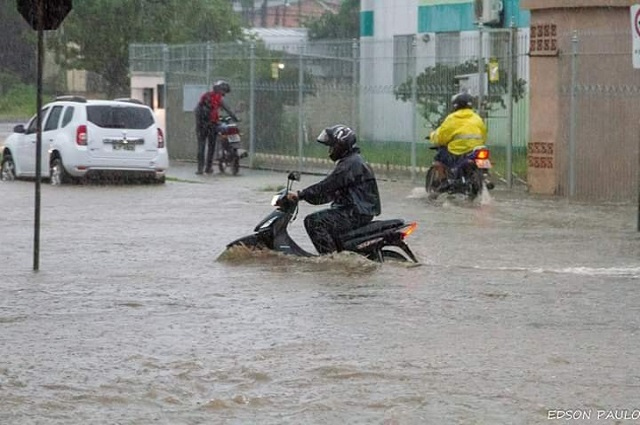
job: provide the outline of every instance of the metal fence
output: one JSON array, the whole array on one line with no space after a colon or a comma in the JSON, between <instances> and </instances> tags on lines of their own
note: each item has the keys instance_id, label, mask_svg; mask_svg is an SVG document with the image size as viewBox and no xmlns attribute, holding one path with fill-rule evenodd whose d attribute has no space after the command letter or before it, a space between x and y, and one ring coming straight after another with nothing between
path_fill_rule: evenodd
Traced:
<instances>
[{"instance_id":1,"label":"metal fence","mask_svg":"<svg viewBox=\"0 0 640 425\"><path fill-rule=\"evenodd\" d=\"M560 113L568 118L561 121L556 157L558 189L559 194L578 199L620 202L627 202L636 199L640 202L640 102L640 71L632 68L632 38L629 31L611 33L593 32L576 32L565 34L559 39Z\"/></svg>"},{"instance_id":2,"label":"metal fence","mask_svg":"<svg viewBox=\"0 0 640 425\"><path fill-rule=\"evenodd\" d=\"M271 44L248 42L230 44L150 45L132 45L130 49L131 73L161 72L166 80L166 124L171 156L177 159L194 159L196 151L193 109L198 96L218 78L228 79L234 88L227 99L241 111L241 128L251 154L249 159L251 166L305 170L330 169L325 150L313 141L324 126L340 122L354 127L358 132L364 155L381 173L421 180L433 156L424 138L445 114L449 97L463 87L479 97L481 110L487 121L496 175L509 186L527 180L531 92L557 100L559 122L553 155L556 194L578 199L621 202L640 200L640 138L639 117L640 73L631 66L631 36L629 32L575 32L558 36L557 84L530 88L529 30L506 29L476 32L399 36L384 42L370 40Z\"/></svg>"},{"instance_id":3,"label":"metal fence","mask_svg":"<svg viewBox=\"0 0 640 425\"><path fill-rule=\"evenodd\" d=\"M270 44L251 42L217 44L159 45L135 44L130 46L131 74L162 73L165 79L166 131L171 157L175 159L195 159L196 149L193 107L200 94L219 78L227 79L233 88L226 100L240 111L240 127L250 153L249 162L251 166L289 169L294 167L304 171L329 169L326 149L314 142L317 134L326 126L342 122L356 129L364 156L380 173L421 180L432 158L433 152L427 148L425 137L445 114L451 96L464 87L482 100L480 106L488 124L496 174L508 184L526 180L526 149L528 130L528 33L514 30L488 30L478 33L397 37L387 42L347 40L343 41Z\"/></svg>"}]
</instances>

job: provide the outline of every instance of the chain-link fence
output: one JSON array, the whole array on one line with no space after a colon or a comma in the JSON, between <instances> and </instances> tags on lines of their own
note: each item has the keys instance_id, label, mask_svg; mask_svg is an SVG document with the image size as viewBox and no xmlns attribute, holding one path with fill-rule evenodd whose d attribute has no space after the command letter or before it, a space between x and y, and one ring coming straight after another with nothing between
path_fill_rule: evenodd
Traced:
<instances>
[{"instance_id":1,"label":"chain-link fence","mask_svg":"<svg viewBox=\"0 0 640 425\"><path fill-rule=\"evenodd\" d=\"M429 36L401 36L385 43L367 40L270 44L254 42L222 44L209 43L182 45L130 45L131 75L153 72L163 73L165 80L166 130L171 157L175 159L194 159L196 155L195 129L193 109L200 95L218 79L223 78L231 82L232 90L226 100L239 111L241 131L250 154L248 161L253 166L302 170L329 169L326 148L314 142L318 133L328 125L343 123L357 129L359 143L366 158L382 174L399 175L421 180L433 156L425 137L448 112L450 97L464 87L479 98L481 111L487 119L496 174L509 184L526 179L526 148L528 129L528 79L527 34L512 29L463 34L440 34Z\"/></svg>"},{"instance_id":2,"label":"chain-link fence","mask_svg":"<svg viewBox=\"0 0 640 425\"><path fill-rule=\"evenodd\" d=\"M629 30L613 33L591 32L576 32L565 34L559 39L560 53L559 63L560 87L560 115L568 117L560 122L560 139L557 143L556 162L560 194L580 199L619 202L627 202L640 197L640 105L638 101L640 94L640 71L632 67L632 38Z\"/></svg>"},{"instance_id":3,"label":"chain-link fence","mask_svg":"<svg viewBox=\"0 0 640 425\"><path fill-rule=\"evenodd\" d=\"M357 129L365 157L383 174L395 174L420 179L432 158L424 137L446 114L450 96L464 87L479 97L479 108L487 120L495 173L508 185L526 180L530 116L529 33L512 29L416 36L399 36L386 42L368 40L296 43L265 46L261 43L167 45L131 45L131 72L162 72L166 80L166 124L172 158L194 160L196 150L193 109L199 95L218 78L228 79L234 88L228 99L241 112L241 125L251 165L271 168L330 169L325 150L313 141L324 126L340 122ZM559 130L553 153L558 194L582 199L624 201L638 199L640 156L637 97L640 93L640 74L631 67L631 36L627 30L616 33L586 32L561 35L558 40L558 85L534 88L536 95L558 98Z\"/></svg>"}]
</instances>

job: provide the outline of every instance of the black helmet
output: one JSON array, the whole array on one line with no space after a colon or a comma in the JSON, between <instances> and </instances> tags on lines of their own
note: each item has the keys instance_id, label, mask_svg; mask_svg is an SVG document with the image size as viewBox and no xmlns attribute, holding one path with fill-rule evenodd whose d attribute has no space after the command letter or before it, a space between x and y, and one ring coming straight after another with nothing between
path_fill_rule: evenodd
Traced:
<instances>
[{"instance_id":1,"label":"black helmet","mask_svg":"<svg viewBox=\"0 0 640 425\"><path fill-rule=\"evenodd\" d=\"M339 124L324 129L317 138L317 142L329 146L329 155L332 160L336 161L342 158L352 151L356 146L357 139L356 134L352 129L344 125Z\"/></svg>"},{"instance_id":2,"label":"black helmet","mask_svg":"<svg viewBox=\"0 0 640 425\"><path fill-rule=\"evenodd\" d=\"M216 92L225 94L225 95L229 93L231 90L230 86L228 82L224 80L218 80L213 86L213 90Z\"/></svg>"},{"instance_id":3,"label":"black helmet","mask_svg":"<svg viewBox=\"0 0 640 425\"><path fill-rule=\"evenodd\" d=\"M473 108L473 98L470 94L466 92L462 92L457 94L453 96L451 101L452 105L454 111L465 108Z\"/></svg>"}]
</instances>

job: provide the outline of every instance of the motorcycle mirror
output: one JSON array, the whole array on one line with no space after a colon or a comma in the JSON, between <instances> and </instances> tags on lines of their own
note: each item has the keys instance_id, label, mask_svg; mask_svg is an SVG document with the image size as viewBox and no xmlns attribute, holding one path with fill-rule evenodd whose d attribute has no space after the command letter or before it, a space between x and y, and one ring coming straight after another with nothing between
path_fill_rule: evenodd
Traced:
<instances>
[{"instance_id":1,"label":"motorcycle mirror","mask_svg":"<svg viewBox=\"0 0 640 425\"><path fill-rule=\"evenodd\" d=\"M288 180L300 181L300 172L296 171L292 171L294 172L290 172L290 173L288 176Z\"/></svg>"}]
</instances>

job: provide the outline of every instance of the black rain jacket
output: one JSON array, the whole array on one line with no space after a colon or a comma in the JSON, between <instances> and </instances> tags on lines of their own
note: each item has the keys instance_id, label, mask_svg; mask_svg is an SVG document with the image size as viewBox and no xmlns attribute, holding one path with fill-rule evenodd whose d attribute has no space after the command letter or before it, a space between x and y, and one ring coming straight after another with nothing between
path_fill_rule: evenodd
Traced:
<instances>
[{"instance_id":1,"label":"black rain jacket","mask_svg":"<svg viewBox=\"0 0 640 425\"><path fill-rule=\"evenodd\" d=\"M336 166L330 174L321 181L302 190L298 193L299 198L313 205L318 205L331 202L331 208L352 208L358 213L363 215L376 216L381 213L381 203L376 179L373 171L360 154L357 148L336 162Z\"/></svg>"}]
</instances>

